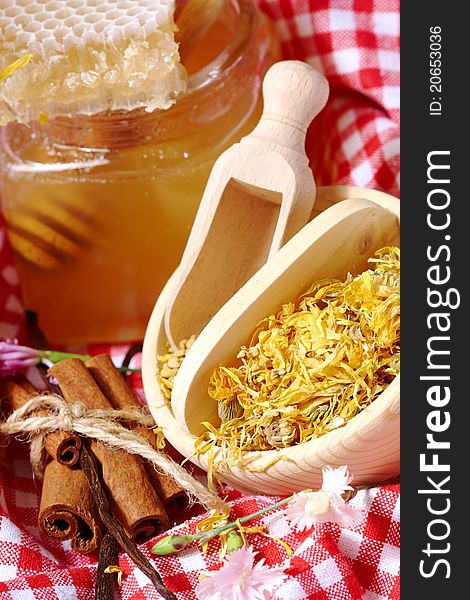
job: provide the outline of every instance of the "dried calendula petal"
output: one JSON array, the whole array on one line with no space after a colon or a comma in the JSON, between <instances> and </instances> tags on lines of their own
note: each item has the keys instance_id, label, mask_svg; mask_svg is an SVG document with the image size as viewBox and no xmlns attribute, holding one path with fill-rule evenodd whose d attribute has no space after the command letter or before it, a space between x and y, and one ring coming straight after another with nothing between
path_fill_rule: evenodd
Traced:
<instances>
[{"instance_id":1,"label":"dried calendula petal","mask_svg":"<svg viewBox=\"0 0 470 600\"><path fill-rule=\"evenodd\" d=\"M122 581L122 577L123 571L119 566L113 565L109 565L109 566L105 568L104 573L108 574L112 574L116 573L117 577L118 585L121 585Z\"/></svg>"},{"instance_id":2,"label":"dried calendula petal","mask_svg":"<svg viewBox=\"0 0 470 600\"><path fill-rule=\"evenodd\" d=\"M28 53L12 62L12 63L1 69L0 70L0 81L9 77L18 70L22 68L28 64L33 57L32 53Z\"/></svg>"},{"instance_id":3,"label":"dried calendula petal","mask_svg":"<svg viewBox=\"0 0 470 600\"><path fill-rule=\"evenodd\" d=\"M400 366L400 250L395 247L383 247L369 261L373 267L355 276L348 274L344 281L325 279L317 281L295 302L285 303L276 315L270 315L259 324L250 339L250 345L241 347L237 354L238 366L220 366L213 372L208 385L209 396L217 402L222 423L218 429L206 423L207 431L196 442L196 452L200 454L219 448L218 461L240 465L245 451L279 449L311 440L344 425L380 395L399 372ZM236 408L231 419L230 410Z\"/></svg>"},{"instance_id":4,"label":"dried calendula petal","mask_svg":"<svg viewBox=\"0 0 470 600\"><path fill-rule=\"evenodd\" d=\"M166 443L163 431L161 428L157 426L157 427L153 428L153 433L155 434L156 442L157 449L160 450L164 449L166 447Z\"/></svg>"}]
</instances>

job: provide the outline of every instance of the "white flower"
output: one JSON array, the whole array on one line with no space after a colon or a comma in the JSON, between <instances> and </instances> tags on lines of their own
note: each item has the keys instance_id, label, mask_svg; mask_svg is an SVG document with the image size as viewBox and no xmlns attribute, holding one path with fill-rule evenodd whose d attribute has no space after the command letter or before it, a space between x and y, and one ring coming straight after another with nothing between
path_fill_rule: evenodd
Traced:
<instances>
[{"instance_id":1,"label":"white flower","mask_svg":"<svg viewBox=\"0 0 470 600\"><path fill-rule=\"evenodd\" d=\"M266 565L264 559L259 560L255 565L255 558L256 554L251 547L243 547L229 554L219 571L204 572L205 577L197 586L195 592L198 600L268 600L272 598L274 590L284 582L287 576L281 567L270 567Z\"/></svg>"},{"instance_id":2,"label":"white flower","mask_svg":"<svg viewBox=\"0 0 470 600\"><path fill-rule=\"evenodd\" d=\"M335 522L342 526L348 527L353 525L363 517L363 512L350 506L343 500L342 495L348 490L354 489L349 485L352 479L345 465L336 469L329 467L323 468L323 479L322 488L316 492L303 491L295 494L285 510L285 514L295 528L302 532L311 528L317 523Z\"/></svg>"},{"instance_id":3,"label":"white flower","mask_svg":"<svg viewBox=\"0 0 470 600\"><path fill-rule=\"evenodd\" d=\"M347 491L353 491L353 487L349 485L352 481L353 477L349 475L348 468L344 465L336 469L329 466L323 468L323 475L322 490L328 493L331 493L340 496Z\"/></svg>"}]
</instances>

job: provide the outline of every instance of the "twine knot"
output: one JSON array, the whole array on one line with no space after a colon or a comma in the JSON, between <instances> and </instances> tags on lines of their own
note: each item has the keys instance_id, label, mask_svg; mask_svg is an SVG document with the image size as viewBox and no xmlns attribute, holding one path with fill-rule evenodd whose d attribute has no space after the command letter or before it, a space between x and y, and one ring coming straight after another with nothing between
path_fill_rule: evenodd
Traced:
<instances>
[{"instance_id":1,"label":"twine knot","mask_svg":"<svg viewBox=\"0 0 470 600\"><path fill-rule=\"evenodd\" d=\"M76 421L85 418L87 412L86 407L81 403L77 403L70 405L62 402L56 417L58 430L67 431L74 431L74 425Z\"/></svg>"}]
</instances>

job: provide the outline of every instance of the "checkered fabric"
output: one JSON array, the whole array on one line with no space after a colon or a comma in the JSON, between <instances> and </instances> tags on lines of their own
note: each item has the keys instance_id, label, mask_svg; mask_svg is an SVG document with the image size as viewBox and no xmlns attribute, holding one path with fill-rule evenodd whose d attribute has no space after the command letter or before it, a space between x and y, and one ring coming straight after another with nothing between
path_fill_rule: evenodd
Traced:
<instances>
[{"instance_id":1,"label":"checkered fabric","mask_svg":"<svg viewBox=\"0 0 470 600\"><path fill-rule=\"evenodd\" d=\"M399 196L399 0L259 0L260 7L274 20L281 38L284 57L305 60L323 71L330 82L331 92L328 104L309 131L307 149L318 185L343 184L374 188ZM386 485L359 492L350 502L365 511L363 520L354 527L342 528L334 524L324 524L304 534L294 530L279 508L253 521L266 524L268 533L289 545L292 555L276 540L257 534L249 535L249 542L268 565L281 565L288 577L274 596L286 600L399 600L399 557L400 539L399 510L400 485ZM38 532L37 521L40 487L33 481L26 445L13 441L7 449L7 466L0 470L0 600L92 600L98 557L75 554L68 543L60 544ZM140 547L152 559L165 584L180 599L193 599L200 574L221 567L215 542L206 555L195 546L175 556L158 559L149 553L157 538ZM20 290L9 247L0 222L0 338L23 335L23 319ZM120 593L123 600L146 600L160 597L149 581L124 553L118 561L124 573ZM234 518L240 518L276 502L279 498L245 495L229 489ZM109 351L118 365L128 348L102 346L89 349L90 353ZM173 529L170 533L193 532L196 525L205 515L197 515ZM133 386L143 398L140 376L133 376Z\"/></svg>"}]
</instances>

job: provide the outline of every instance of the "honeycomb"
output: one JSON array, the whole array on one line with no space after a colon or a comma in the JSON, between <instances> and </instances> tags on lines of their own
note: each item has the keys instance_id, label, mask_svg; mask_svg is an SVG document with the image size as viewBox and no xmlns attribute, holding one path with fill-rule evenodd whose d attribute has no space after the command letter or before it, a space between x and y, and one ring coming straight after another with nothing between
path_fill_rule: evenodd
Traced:
<instances>
[{"instance_id":1,"label":"honeycomb","mask_svg":"<svg viewBox=\"0 0 470 600\"><path fill-rule=\"evenodd\" d=\"M30 53L34 56L28 64L0 82L0 122L15 120L26 122L36 119L42 114L50 116L81 114L89 115L107 111L143 108L149 111L168 108L186 88L186 73L179 60L178 46L174 38L175 29L174 20L175 0L14 0L0 0L0 71L20 57Z\"/></svg>"}]
</instances>

